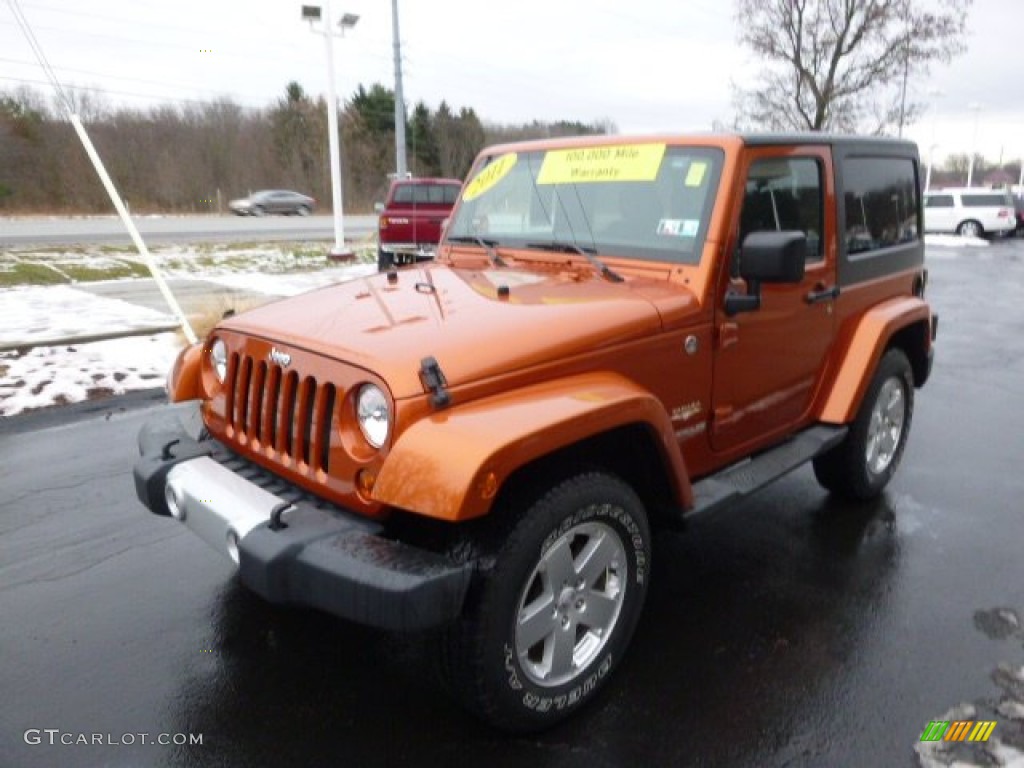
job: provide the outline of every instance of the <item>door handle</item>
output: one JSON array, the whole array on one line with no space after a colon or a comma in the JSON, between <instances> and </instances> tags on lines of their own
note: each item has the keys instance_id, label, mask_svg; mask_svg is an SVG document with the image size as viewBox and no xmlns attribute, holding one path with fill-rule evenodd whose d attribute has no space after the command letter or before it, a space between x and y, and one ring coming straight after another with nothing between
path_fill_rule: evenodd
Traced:
<instances>
[{"instance_id":1,"label":"door handle","mask_svg":"<svg viewBox=\"0 0 1024 768\"><path fill-rule=\"evenodd\" d=\"M840 294L840 289L838 285L826 287L824 283L817 283L813 290L805 295L805 300L808 304L812 304L837 298Z\"/></svg>"}]
</instances>

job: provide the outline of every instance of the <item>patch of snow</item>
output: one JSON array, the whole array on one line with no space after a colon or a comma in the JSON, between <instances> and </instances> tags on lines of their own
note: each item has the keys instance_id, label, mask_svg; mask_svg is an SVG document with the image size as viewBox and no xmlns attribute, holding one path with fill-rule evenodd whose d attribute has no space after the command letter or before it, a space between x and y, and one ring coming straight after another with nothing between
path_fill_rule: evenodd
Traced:
<instances>
[{"instance_id":1,"label":"patch of snow","mask_svg":"<svg viewBox=\"0 0 1024 768\"><path fill-rule=\"evenodd\" d=\"M1014 681L1024 684L1024 666L1015 667L1005 663L1000 663L998 668L1005 676Z\"/></svg>"},{"instance_id":2,"label":"patch of snow","mask_svg":"<svg viewBox=\"0 0 1024 768\"><path fill-rule=\"evenodd\" d=\"M76 402L103 394L122 394L128 391L161 386L180 348L180 342L175 333L163 333L151 336L127 338L77 345L54 347L38 347L21 356L14 353L0 354L0 416L10 416L27 410L63 403Z\"/></svg>"},{"instance_id":3,"label":"patch of snow","mask_svg":"<svg viewBox=\"0 0 1024 768\"><path fill-rule=\"evenodd\" d=\"M28 410L162 385L182 342L173 332L154 335L55 347L36 346L25 354L0 353L0 418ZM63 338L151 328L174 324L173 316L122 300L103 297L65 285L0 288L0 343L37 344ZM307 272L283 272L296 263L291 255L269 248L246 250L242 262L255 272L234 273L223 271L238 267L239 251L216 253L202 253L190 248L173 248L161 254L158 261L174 265L168 272L274 296L292 296L324 286L375 274L376 263L362 263ZM71 262L103 269L120 257L99 253L54 255L47 263ZM224 270L216 263L224 259Z\"/></svg>"},{"instance_id":4,"label":"patch of snow","mask_svg":"<svg viewBox=\"0 0 1024 768\"><path fill-rule=\"evenodd\" d=\"M924 241L927 246L960 247L966 246L977 247L988 247L991 243L983 238L946 234L925 234Z\"/></svg>"},{"instance_id":5,"label":"patch of snow","mask_svg":"<svg viewBox=\"0 0 1024 768\"><path fill-rule=\"evenodd\" d=\"M1024 753L1013 747L1004 743L997 738L994 738L985 744L985 751L989 753L996 761L996 765L1005 768L1024 768Z\"/></svg>"},{"instance_id":6,"label":"patch of snow","mask_svg":"<svg viewBox=\"0 0 1024 768\"><path fill-rule=\"evenodd\" d=\"M175 322L172 316L121 300L101 297L63 285L43 287L39 286L13 288L0 291L0 342L15 343L41 343L47 340L89 335L121 330L135 330L164 326Z\"/></svg>"},{"instance_id":7,"label":"patch of snow","mask_svg":"<svg viewBox=\"0 0 1024 768\"><path fill-rule=\"evenodd\" d=\"M1024 703L1011 699L1007 699L1000 702L996 708L999 714L1011 719L1024 720Z\"/></svg>"},{"instance_id":8,"label":"patch of snow","mask_svg":"<svg viewBox=\"0 0 1024 768\"><path fill-rule=\"evenodd\" d=\"M376 264L358 264L343 268L334 268L314 272L283 274L247 273L237 273L207 276L203 279L231 288L266 294L273 296L292 296L325 286L375 274L377 270Z\"/></svg>"}]
</instances>

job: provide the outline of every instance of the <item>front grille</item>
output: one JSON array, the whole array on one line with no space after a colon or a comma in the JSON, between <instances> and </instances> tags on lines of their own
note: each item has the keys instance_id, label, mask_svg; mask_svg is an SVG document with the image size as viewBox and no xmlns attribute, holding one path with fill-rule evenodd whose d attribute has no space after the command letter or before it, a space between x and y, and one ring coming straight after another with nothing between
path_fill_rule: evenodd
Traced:
<instances>
[{"instance_id":1,"label":"front grille","mask_svg":"<svg viewBox=\"0 0 1024 768\"><path fill-rule=\"evenodd\" d=\"M271 450L277 455L325 472L329 471L332 425L338 399L336 388L332 383L320 383L312 376L304 376L294 370L286 372L280 365L237 353L230 356L227 380L226 420L229 426L255 449Z\"/></svg>"}]
</instances>

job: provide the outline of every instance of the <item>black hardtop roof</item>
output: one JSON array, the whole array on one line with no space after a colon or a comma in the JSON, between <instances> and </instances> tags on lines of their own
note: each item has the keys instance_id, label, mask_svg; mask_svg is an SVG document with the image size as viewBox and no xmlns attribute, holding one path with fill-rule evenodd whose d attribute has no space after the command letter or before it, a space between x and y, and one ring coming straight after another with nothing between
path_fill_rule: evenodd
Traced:
<instances>
[{"instance_id":1,"label":"black hardtop roof","mask_svg":"<svg viewBox=\"0 0 1024 768\"><path fill-rule=\"evenodd\" d=\"M892 137L829 133L806 131L808 132L774 133L735 133L748 146L767 146L797 144L817 144L837 146L880 146L890 148L901 148L916 152L918 147L914 142L904 139Z\"/></svg>"},{"instance_id":2,"label":"black hardtop roof","mask_svg":"<svg viewBox=\"0 0 1024 768\"><path fill-rule=\"evenodd\" d=\"M737 144L754 147L760 146L813 145L830 146L841 154L855 155L861 152L876 152L888 156L905 156L918 157L918 146L913 142L901 138L815 132L760 133L754 132L691 131L684 133L626 134L604 134L523 140L486 146L481 152L490 156L505 152L543 151L581 147L641 143L658 143L681 144L691 141L706 146Z\"/></svg>"}]
</instances>

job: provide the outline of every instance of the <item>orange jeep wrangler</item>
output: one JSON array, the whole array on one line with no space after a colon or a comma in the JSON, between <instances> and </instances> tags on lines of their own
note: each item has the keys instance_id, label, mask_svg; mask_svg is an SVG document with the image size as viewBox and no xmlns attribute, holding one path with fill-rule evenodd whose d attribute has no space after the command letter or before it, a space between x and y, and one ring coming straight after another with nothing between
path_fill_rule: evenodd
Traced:
<instances>
[{"instance_id":1,"label":"orange jeep wrangler","mask_svg":"<svg viewBox=\"0 0 1024 768\"><path fill-rule=\"evenodd\" d=\"M242 582L271 602L311 606L355 622L393 630L432 630L451 690L474 712L502 728L521 731L545 727L576 711L601 689L626 652L651 579L651 524L678 522L730 504L809 461L824 488L863 500L880 494L899 464L912 420L914 391L929 378L937 320L925 300L919 158L915 144L896 140L805 134L596 137L504 145L481 152L453 212L437 261L340 284L224 319L205 341L182 352L168 378L169 399L196 405L170 410L144 427L134 473L138 496L151 511L178 519L237 564Z\"/></svg>"}]
</instances>

